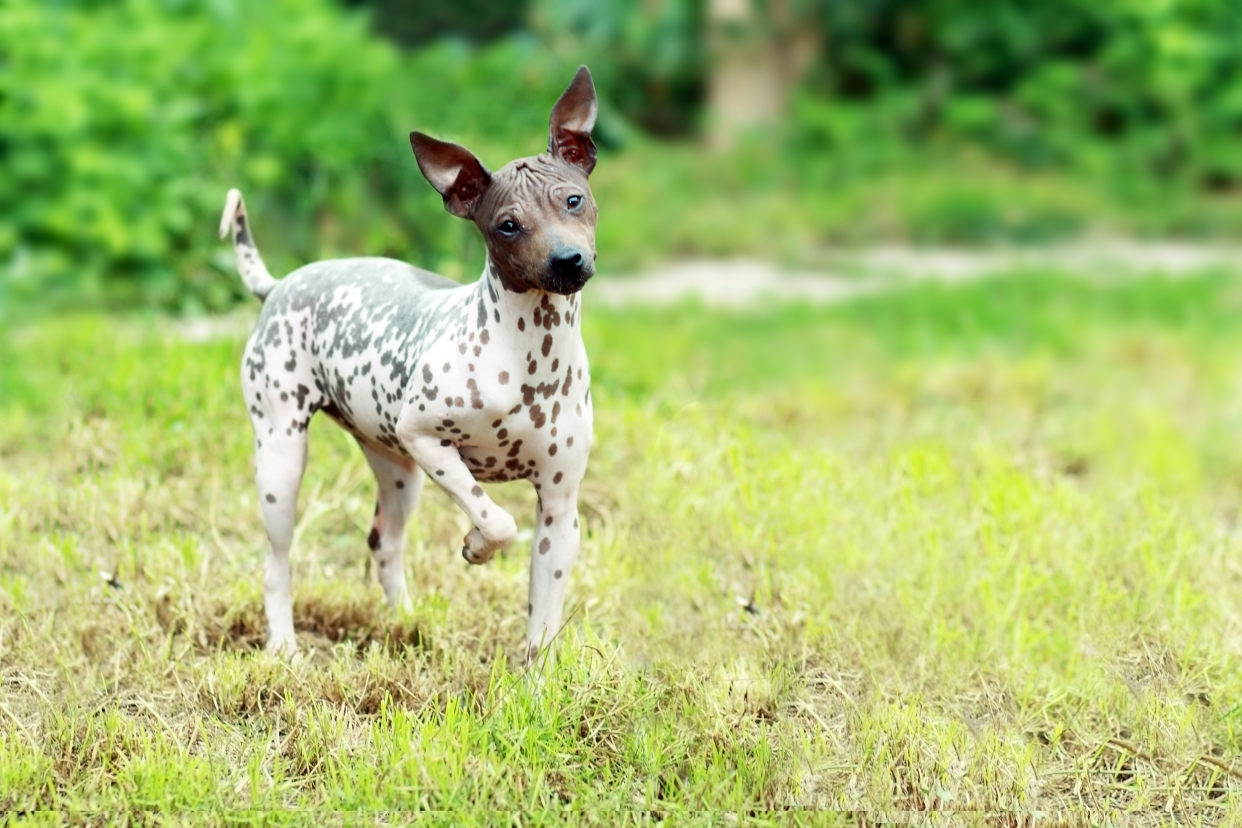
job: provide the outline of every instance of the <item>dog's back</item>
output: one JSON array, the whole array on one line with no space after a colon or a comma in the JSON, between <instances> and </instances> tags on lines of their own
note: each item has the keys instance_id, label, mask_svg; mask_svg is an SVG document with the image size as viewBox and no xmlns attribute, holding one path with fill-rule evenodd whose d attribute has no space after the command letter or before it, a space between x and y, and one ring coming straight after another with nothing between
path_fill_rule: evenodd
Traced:
<instances>
[{"instance_id":1,"label":"dog's back","mask_svg":"<svg viewBox=\"0 0 1242 828\"><path fill-rule=\"evenodd\" d=\"M321 409L365 443L404 454L393 433L413 368L429 345L436 342L450 325L462 323L470 289L439 275L394 259L366 257L321 261L304 266L278 282L268 294L243 359L243 386L252 397L252 412L265 402L269 410L263 412L273 430L304 431L312 415Z\"/></svg>"}]
</instances>

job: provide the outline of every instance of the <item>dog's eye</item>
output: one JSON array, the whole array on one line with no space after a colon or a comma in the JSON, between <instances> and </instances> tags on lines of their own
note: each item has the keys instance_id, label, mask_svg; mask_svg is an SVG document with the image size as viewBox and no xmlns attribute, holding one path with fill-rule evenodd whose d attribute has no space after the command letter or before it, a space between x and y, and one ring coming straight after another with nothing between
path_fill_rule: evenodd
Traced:
<instances>
[{"instance_id":1,"label":"dog's eye","mask_svg":"<svg viewBox=\"0 0 1242 828\"><path fill-rule=\"evenodd\" d=\"M501 223L497 228L500 233L507 235L515 234L519 229L517 224L513 220L509 219Z\"/></svg>"},{"instance_id":2,"label":"dog's eye","mask_svg":"<svg viewBox=\"0 0 1242 828\"><path fill-rule=\"evenodd\" d=\"M569 209L574 209L581 205L583 198L579 195L572 195L567 200L567 205Z\"/></svg>"}]
</instances>

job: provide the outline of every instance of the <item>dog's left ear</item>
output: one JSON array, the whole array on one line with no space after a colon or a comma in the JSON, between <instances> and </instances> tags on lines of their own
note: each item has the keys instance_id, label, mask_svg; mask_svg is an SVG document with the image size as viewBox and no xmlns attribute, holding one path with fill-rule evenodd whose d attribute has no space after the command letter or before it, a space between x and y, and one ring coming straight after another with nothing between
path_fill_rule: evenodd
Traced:
<instances>
[{"instance_id":1,"label":"dog's left ear","mask_svg":"<svg viewBox=\"0 0 1242 828\"><path fill-rule=\"evenodd\" d=\"M584 64L578 70L571 84L558 100L551 113L549 135L549 154L581 169L589 176L596 164L597 150L590 137L597 115L597 100L591 74Z\"/></svg>"},{"instance_id":2,"label":"dog's left ear","mask_svg":"<svg viewBox=\"0 0 1242 828\"><path fill-rule=\"evenodd\" d=\"M419 132L411 132L410 137L411 145L421 172L442 196L447 210L454 215L465 218L471 218L491 180L491 174L469 150L457 144L437 140Z\"/></svg>"}]
</instances>

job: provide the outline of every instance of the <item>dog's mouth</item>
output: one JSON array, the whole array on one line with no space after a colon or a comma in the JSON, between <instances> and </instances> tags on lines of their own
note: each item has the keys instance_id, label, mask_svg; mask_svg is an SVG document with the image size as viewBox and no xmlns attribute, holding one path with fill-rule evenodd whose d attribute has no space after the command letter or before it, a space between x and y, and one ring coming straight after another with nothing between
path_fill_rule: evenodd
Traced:
<instances>
[{"instance_id":1,"label":"dog's mouth","mask_svg":"<svg viewBox=\"0 0 1242 828\"><path fill-rule=\"evenodd\" d=\"M571 274L559 274L555 272L546 273L542 279L543 289L550 293L561 295L569 295L579 292L594 274L594 269L590 268Z\"/></svg>"}]
</instances>

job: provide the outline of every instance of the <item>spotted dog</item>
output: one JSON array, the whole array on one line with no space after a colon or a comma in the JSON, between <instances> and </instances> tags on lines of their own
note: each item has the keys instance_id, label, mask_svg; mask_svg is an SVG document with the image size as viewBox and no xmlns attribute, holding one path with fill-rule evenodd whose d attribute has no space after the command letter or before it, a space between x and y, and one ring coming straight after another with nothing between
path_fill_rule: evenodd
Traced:
<instances>
[{"instance_id":1,"label":"spotted dog","mask_svg":"<svg viewBox=\"0 0 1242 828\"><path fill-rule=\"evenodd\" d=\"M525 658L534 660L561 625L568 575L580 548L577 497L593 435L589 367L582 339L579 292L594 272L597 210L587 180L597 161L591 136L598 108L590 72L582 66L551 112L547 153L513 161L493 174L467 149L414 131L409 137L419 168L453 215L472 220L486 239L487 261L479 281L465 286L396 260L375 257L332 260L305 265L278 282L269 274L257 251L239 191L229 191L221 226L221 238L231 229L241 277L264 306L244 353L240 380L253 427L260 506L270 545L263 588L271 652L295 651L289 558L297 497L307 455L307 426L321 410L355 437L378 482L377 504L368 540L389 605L399 609L410 604L402 560L406 523L416 505L426 475L442 487L472 521L461 553L470 564L485 564L517 535L515 519L490 498L480 482L531 481L538 495L530 574Z\"/></svg>"}]
</instances>

